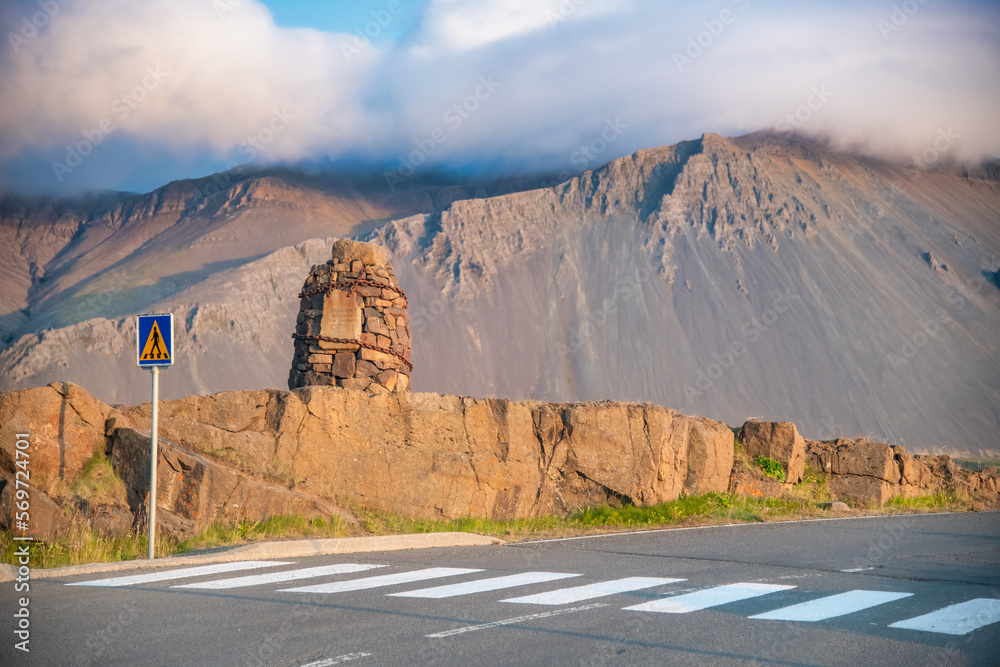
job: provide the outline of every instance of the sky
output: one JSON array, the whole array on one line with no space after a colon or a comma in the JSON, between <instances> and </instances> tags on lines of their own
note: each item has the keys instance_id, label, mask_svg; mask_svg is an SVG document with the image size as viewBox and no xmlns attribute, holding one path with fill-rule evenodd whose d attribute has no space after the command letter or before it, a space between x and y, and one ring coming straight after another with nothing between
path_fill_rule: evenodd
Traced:
<instances>
[{"instance_id":1,"label":"sky","mask_svg":"<svg viewBox=\"0 0 1000 667\"><path fill-rule=\"evenodd\" d=\"M8 0L0 5L0 192L71 195L88 190L150 191L172 180L199 177L234 167L365 165L391 177L427 168L486 174L589 169L642 148L670 144L711 131L731 137L758 130L796 131L830 140L836 147L927 165L937 160L974 161L1000 153L1000 3L921 0L862 2L719 0L698 3L645 0L386 0L345 2L330 0Z\"/></svg>"}]
</instances>

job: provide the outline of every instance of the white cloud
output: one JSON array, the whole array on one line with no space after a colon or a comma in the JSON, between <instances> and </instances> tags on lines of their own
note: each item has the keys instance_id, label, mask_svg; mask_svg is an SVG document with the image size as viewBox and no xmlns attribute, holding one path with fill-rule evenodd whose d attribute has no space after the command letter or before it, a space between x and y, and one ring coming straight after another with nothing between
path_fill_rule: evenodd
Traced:
<instances>
[{"instance_id":1,"label":"white cloud","mask_svg":"<svg viewBox=\"0 0 1000 667\"><path fill-rule=\"evenodd\" d=\"M266 153L274 159L302 157L318 145L331 150L350 146L359 132L366 132L367 119L356 94L378 52L369 48L347 64L338 46L347 37L306 29L278 29L265 7L248 0L220 15L206 0L172 0L168 4L111 0L87 3L80 0L65 6L42 33L6 53L0 83L0 131L7 156L26 147L62 146L111 121L117 136L128 135L171 151L208 150L223 156L268 125L276 110L294 117L287 127L269 143Z\"/></svg>"},{"instance_id":2,"label":"white cloud","mask_svg":"<svg viewBox=\"0 0 1000 667\"><path fill-rule=\"evenodd\" d=\"M714 4L594 0L437 0L428 7L412 39L394 46L363 45L347 59L341 46L356 43L354 36L278 27L257 0L244 0L221 18L206 0L155 2L73 0L34 39L0 56L0 158L6 162L62 149L107 118L114 120L116 137L132 141L137 166L150 155L239 157L240 144L267 127L277 108L295 116L267 146L260 160L295 160L352 153L387 159L408 154L438 128L446 133L426 162L504 164L509 167L566 166L574 150L600 133L609 118L629 125L597 160L601 162L642 147L671 143L710 131L733 135L773 127L790 112L803 131L826 135L841 144L895 157L912 157L931 145L942 128L959 135L947 154L960 159L1000 154L1000 76L1000 11L994 5L927 3L889 35L879 25L893 9L864 3L808 6L736 0ZM113 111L115 102L141 84L150 66L168 73L123 119ZM487 99L473 100L482 76L501 84ZM830 94L817 106L812 90L823 86ZM565 18L552 23L551 11Z\"/></svg>"},{"instance_id":3,"label":"white cloud","mask_svg":"<svg viewBox=\"0 0 1000 667\"><path fill-rule=\"evenodd\" d=\"M434 0L428 8L420 40L426 49L438 48L454 51L466 51L483 47L510 38L526 35L546 28L553 29L563 22L619 11L628 5L620 0Z\"/></svg>"}]
</instances>

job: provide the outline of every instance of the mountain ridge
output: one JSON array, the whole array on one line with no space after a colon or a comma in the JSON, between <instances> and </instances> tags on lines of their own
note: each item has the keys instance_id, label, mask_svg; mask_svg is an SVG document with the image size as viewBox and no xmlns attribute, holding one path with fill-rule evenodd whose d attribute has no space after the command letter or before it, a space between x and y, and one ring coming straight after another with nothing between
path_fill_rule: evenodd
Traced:
<instances>
[{"instance_id":1,"label":"mountain ridge","mask_svg":"<svg viewBox=\"0 0 1000 667\"><path fill-rule=\"evenodd\" d=\"M147 390L130 357L129 312L172 309L183 315L185 341L169 395L282 386L290 359L296 293L311 264L325 261L332 238L349 234L385 245L411 304L415 390L562 401L603 399L649 401L738 424L754 414L797 422L810 437L864 434L912 446L958 449L998 445L1000 352L993 333L1000 322L1000 292L991 277L1000 267L1000 171L984 167L923 169L838 152L802 138L760 134L731 139L708 133L696 140L637 152L560 183L485 198L467 190L464 198L442 201L414 186L423 208L370 226L344 228L351 214L290 190L286 194L304 208L299 212L236 192L204 215L201 244L217 264L164 276L133 293L99 289L108 272L90 278L91 307L85 299L69 327L45 327L46 318L35 315L36 330L17 336L0 355L4 389L72 378L106 400L137 401ZM320 225L324 238L224 260L225 232L248 249L277 224L288 236L312 229L294 222L329 214L336 225ZM165 258L192 253L179 229ZM155 265L144 250L129 266ZM56 309L69 307L56 289L49 298ZM117 310L110 318L82 317Z\"/></svg>"}]
</instances>

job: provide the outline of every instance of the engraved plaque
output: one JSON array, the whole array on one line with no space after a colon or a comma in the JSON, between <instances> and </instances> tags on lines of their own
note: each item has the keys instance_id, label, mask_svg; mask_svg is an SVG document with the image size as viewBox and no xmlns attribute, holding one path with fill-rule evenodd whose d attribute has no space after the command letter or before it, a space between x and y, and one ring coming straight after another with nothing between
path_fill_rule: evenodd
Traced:
<instances>
[{"instance_id":1,"label":"engraved plaque","mask_svg":"<svg viewBox=\"0 0 1000 667\"><path fill-rule=\"evenodd\" d=\"M342 291L335 290L324 296L320 331L320 335L334 338L359 339L362 332L363 316L358 297Z\"/></svg>"}]
</instances>

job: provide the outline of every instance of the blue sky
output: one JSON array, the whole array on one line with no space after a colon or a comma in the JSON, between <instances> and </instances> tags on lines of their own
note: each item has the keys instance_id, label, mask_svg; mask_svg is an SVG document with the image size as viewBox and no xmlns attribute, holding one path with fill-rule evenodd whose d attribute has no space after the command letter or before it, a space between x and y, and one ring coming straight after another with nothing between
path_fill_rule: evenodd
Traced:
<instances>
[{"instance_id":1,"label":"blue sky","mask_svg":"<svg viewBox=\"0 0 1000 667\"><path fill-rule=\"evenodd\" d=\"M1000 6L995 2L900 1L799 3L759 0L712 0L696 3L655 0L385 0L351 3L314 0L17 0L0 5L0 26L5 37L0 66L0 192L69 194L92 189L148 191L174 179L199 177L237 165L365 163L399 174L430 167L482 173L592 168L638 149L694 138L705 132L736 135L757 130L792 130L827 138L839 147L904 161L939 159L971 160L1000 155Z\"/></svg>"},{"instance_id":2,"label":"blue sky","mask_svg":"<svg viewBox=\"0 0 1000 667\"><path fill-rule=\"evenodd\" d=\"M388 2L376 2L332 0L269 0L262 3L270 10L276 25L286 27L308 27L334 33L351 33L356 29L364 30L365 24L373 20L378 20L380 12L388 12ZM429 4L429 0L400 1L401 12L388 14L394 18L381 27L379 33L373 40L377 45L401 40L418 27L421 15Z\"/></svg>"}]
</instances>

